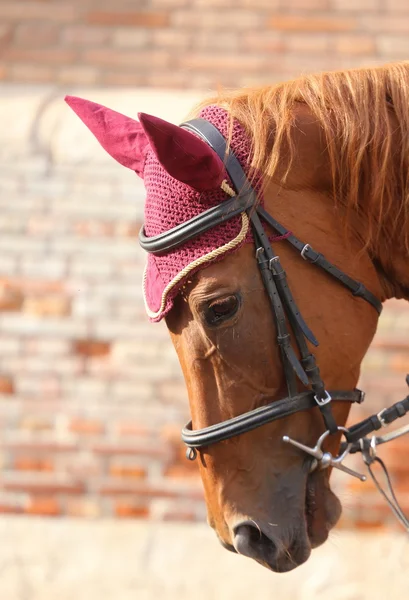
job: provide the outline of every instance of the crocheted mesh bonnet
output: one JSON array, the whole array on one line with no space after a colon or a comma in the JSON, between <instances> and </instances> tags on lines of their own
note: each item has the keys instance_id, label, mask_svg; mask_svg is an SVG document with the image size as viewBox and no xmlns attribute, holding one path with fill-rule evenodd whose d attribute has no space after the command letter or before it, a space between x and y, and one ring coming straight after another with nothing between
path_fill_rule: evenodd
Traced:
<instances>
[{"instance_id":1,"label":"crocheted mesh bonnet","mask_svg":"<svg viewBox=\"0 0 409 600\"><path fill-rule=\"evenodd\" d=\"M151 321L159 321L172 309L175 296L191 276L200 269L221 260L227 255L239 249L243 244L253 240L246 215L238 215L178 247L170 252L160 256L148 255L143 284L146 310ZM228 197L222 189L218 188L200 193L170 176L160 164L154 152L150 148L147 152L143 173L144 182L147 193L145 207L145 232L148 237L160 234L226 200ZM230 147L247 173L250 150L250 140L238 121L234 121ZM229 116L226 110L220 107L212 105L201 110L200 116L215 125L226 139L229 133ZM260 187L260 177L252 182L257 192ZM230 182L226 173L226 180Z\"/></svg>"},{"instance_id":2,"label":"crocheted mesh bonnet","mask_svg":"<svg viewBox=\"0 0 409 600\"><path fill-rule=\"evenodd\" d=\"M117 161L143 178L146 190L145 217L145 234L149 237L159 235L221 203L229 197L223 182L231 183L221 160L205 142L189 132L156 117L140 113L140 122L96 103L73 96L67 96L65 100L96 137L104 149ZM143 282L145 305L149 318L153 321L160 321L172 308L175 296L193 274L237 250L245 243L252 240L248 216L244 213L228 220L173 250L160 256L148 255ZM211 122L230 141L231 148L245 171L249 171L250 140L241 125L235 120L231 126L228 112L219 106L211 105L202 110L199 116ZM260 193L261 177L253 178L252 183L256 191Z\"/></svg>"}]
</instances>

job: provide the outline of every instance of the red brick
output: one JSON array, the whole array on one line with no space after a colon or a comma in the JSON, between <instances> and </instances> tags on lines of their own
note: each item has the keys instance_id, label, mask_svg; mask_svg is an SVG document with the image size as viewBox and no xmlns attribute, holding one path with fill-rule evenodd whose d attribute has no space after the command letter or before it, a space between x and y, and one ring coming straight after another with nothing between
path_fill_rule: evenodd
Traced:
<instances>
[{"instance_id":1,"label":"red brick","mask_svg":"<svg viewBox=\"0 0 409 600\"><path fill-rule=\"evenodd\" d=\"M399 12L409 12L409 6L406 0L384 0L385 8L387 10Z\"/></svg>"},{"instance_id":2,"label":"red brick","mask_svg":"<svg viewBox=\"0 0 409 600\"><path fill-rule=\"evenodd\" d=\"M8 44L9 44L13 36L13 29L10 25L6 24L0 24L0 49L4 48Z\"/></svg>"},{"instance_id":3,"label":"red brick","mask_svg":"<svg viewBox=\"0 0 409 600\"><path fill-rule=\"evenodd\" d=\"M100 341L94 340L78 340L73 343L73 351L77 354L88 357L96 357L105 356L109 355L111 348L111 343L107 342Z\"/></svg>"},{"instance_id":4,"label":"red brick","mask_svg":"<svg viewBox=\"0 0 409 600\"><path fill-rule=\"evenodd\" d=\"M146 478L147 473L146 469L136 465L122 464L111 464L109 468L109 474L113 477L119 477L133 479L142 479Z\"/></svg>"},{"instance_id":5,"label":"red brick","mask_svg":"<svg viewBox=\"0 0 409 600\"><path fill-rule=\"evenodd\" d=\"M14 386L13 379L10 377L4 375L0 375L0 394L5 395L13 395L15 390L14 391Z\"/></svg>"},{"instance_id":6,"label":"red brick","mask_svg":"<svg viewBox=\"0 0 409 600\"><path fill-rule=\"evenodd\" d=\"M195 30L199 19L201 28L211 30L215 29L229 32L229 30L240 31L261 29L265 21L264 11L240 10L236 8L230 9L222 8L218 10L201 10L200 15L195 11L190 9L186 10L176 10L171 12L171 28L176 30L183 29Z\"/></svg>"},{"instance_id":7,"label":"red brick","mask_svg":"<svg viewBox=\"0 0 409 600\"><path fill-rule=\"evenodd\" d=\"M72 452L78 449L76 443L66 442L49 441L45 440L37 439L33 441L27 441L23 439L15 439L13 440L7 439L1 441L1 447L7 449L12 449L16 452L30 452L37 453L35 452L54 453L59 453Z\"/></svg>"},{"instance_id":8,"label":"red brick","mask_svg":"<svg viewBox=\"0 0 409 600\"><path fill-rule=\"evenodd\" d=\"M113 27L116 26L121 25L129 27L133 26L150 28L165 27L169 24L169 16L167 12L128 12L118 11L114 12L100 11L95 11L86 14L84 18L85 22L92 24L104 25Z\"/></svg>"},{"instance_id":9,"label":"red brick","mask_svg":"<svg viewBox=\"0 0 409 600\"><path fill-rule=\"evenodd\" d=\"M111 237L114 232L114 224L111 222L103 221L99 221L92 219L94 220L80 221L76 222L73 227L73 231L78 235L86 237L103 237L107 236Z\"/></svg>"},{"instance_id":10,"label":"red brick","mask_svg":"<svg viewBox=\"0 0 409 600\"><path fill-rule=\"evenodd\" d=\"M389 365L392 370L405 374L409 373L409 351L408 353L396 354L391 357L389 361Z\"/></svg>"},{"instance_id":11,"label":"red brick","mask_svg":"<svg viewBox=\"0 0 409 600\"><path fill-rule=\"evenodd\" d=\"M362 530L372 530L383 531L387 529L385 521L380 518L375 518L372 520L367 521L363 519L354 519L353 523L355 528Z\"/></svg>"},{"instance_id":12,"label":"red brick","mask_svg":"<svg viewBox=\"0 0 409 600\"><path fill-rule=\"evenodd\" d=\"M396 58L397 60L402 59L402 56L407 56L409 52L409 40L407 35L398 35L391 33L388 35L379 35L377 38L377 44L378 50L383 56L387 57Z\"/></svg>"},{"instance_id":13,"label":"red brick","mask_svg":"<svg viewBox=\"0 0 409 600\"><path fill-rule=\"evenodd\" d=\"M188 48L194 36L191 31L179 31L175 35L175 30L171 28L167 29L159 29L152 32L152 37L154 45L161 49L163 47L168 48L172 48L175 52L177 48L178 49L183 49Z\"/></svg>"},{"instance_id":14,"label":"red brick","mask_svg":"<svg viewBox=\"0 0 409 600\"><path fill-rule=\"evenodd\" d=\"M245 70L247 72L257 72L267 66L267 59L258 55L251 55L241 56L238 62L236 54L226 54L222 55L207 53L199 53L189 52L179 57L178 64L183 68L203 70L222 71L232 72Z\"/></svg>"},{"instance_id":15,"label":"red brick","mask_svg":"<svg viewBox=\"0 0 409 600\"><path fill-rule=\"evenodd\" d=\"M95 518L101 516L102 509L100 499L96 498L95 499L91 498L82 497L68 497L64 499L64 514L72 517L91 518Z\"/></svg>"},{"instance_id":16,"label":"red brick","mask_svg":"<svg viewBox=\"0 0 409 600\"><path fill-rule=\"evenodd\" d=\"M120 518L149 518L149 507L133 503L128 503L123 501L119 501L115 504L114 511L115 515Z\"/></svg>"},{"instance_id":17,"label":"red brick","mask_svg":"<svg viewBox=\"0 0 409 600\"><path fill-rule=\"evenodd\" d=\"M199 474L198 468L195 462L188 461L184 454L184 463L180 462L170 465L164 469L164 476L175 479L198 478Z\"/></svg>"},{"instance_id":18,"label":"red brick","mask_svg":"<svg viewBox=\"0 0 409 600\"><path fill-rule=\"evenodd\" d=\"M352 31L356 29L358 25L357 20L353 18L339 17L329 15L324 17L310 16L305 16L287 15L278 13L269 17L267 26L273 30L290 31L317 31L321 32Z\"/></svg>"},{"instance_id":19,"label":"red brick","mask_svg":"<svg viewBox=\"0 0 409 600\"><path fill-rule=\"evenodd\" d=\"M315 54L318 53L324 53L328 51L330 42L330 36L326 34L319 34L316 33L312 34L289 34L285 36L285 42L284 42L286 50L299 53L299 52Z\"/></svg>"},{"instance_id":20,"label":"red brick","mask_svg":"<svg viewBox=\"0 0 409 600\"><path fill-rule=\"evenodd\" d=\"M64 296L56 295L46 295L42 296L26 296L23 306L23 311L27 314L32 314L38 316L53 317L66 316L70 314L71 310L71 304L70 299Z\"/></svg>"},{"instance_id":21,"label":"red brick","mask_svg":"<svg viewBox=\"0 0 409 600\"><path fill-rule=\"evenodd\" d=\"M169 70L168 71L159 73L158 71L148 72L146 74L143 81L139 81L137 85L143 85L150 88L186 88L191 89L191 80L190 76L184 72L173 72Z\"/></svg>"},{"instance_id":22,"label":"red brick","mask_svg":"<svg viewBox=\"0 0 409 600\"><path fill-rule=\"evenodd\" d=\"M334 44L335 51L340 54L349 55L370 55L375 53L375 40L371 36L359 35L357 36L342 36L335 39Z\"/></svg>"},{"instance_id":23,"label":"red brick","mask_svg":"<svg viewBox=\"0 0 409 600\"><path fill-rule=\"evenodd\" d=\"M178 426L167 426L161 430L161 435L166 441L169 448L167 465L164 470L164 475L170 478L175 478L184 479L187 477L198 477L199 473L197 464L198 463L186 460L186 448L180 438L180 431Z\"/></svg>"},{"instance_id":24,"label":"red brick","mask_svg":"<svg viewBox=\"0 0 409 600\"><path fill-rule=\"evenodd\" d=\"M360 12L365 16L368 12L373 11L379 11L382 5L382 10L385 0L359 0L359 3L355 0L332 0L331 6L336 10L338 10L341 12L351 11Z\"/></svg>"},{"instance_id":25,"label":"red brick","mask_svg":"<svg viewBox=\"0 0 409 600\"><path fill-rule=\"evenodd\" d=\"M61 515L61 507L59 501L52 497L31 497L24 511L27 514L45 516L57 516Z\"/></svg>"},{"instance_id":26,"label":"red brick","mask_svg":"<svg viewBox=\"0 0 409 600\"><path fill-rule=\"evenodd\" d=\"M112 43L115 48L126 48L130 49L135 48L143 48L148 46L152 37L152 33L151 29L130 27L123 27L113 31L112 38Z\"/></svg>"},{"instance_id":27,"label":"red brick","mask_svg":"<svg viewBox=\"0 0 409 600\"><path fill-rule=\"evenodd\" d=\"M133 72L129 71L123 72L112 71L104 68L101 78L101 80L104 85L111 86L136 87L134 86L144 87L148 87L148 74L143 72ZM158 73L156 72L157 77L158 79Z\"/></svg>"},{"instance_id":28,"label":"red brick","mask_svg":"<svg viewBox=\"0 0 409 600\"><path fill-rule=\"evenodd\" d=\"M84 50L83 55L84 62L103 66L120 68L121 70L131 68L135 70L137 66L145 65L145 69L149 69L169 66L171 57L169 52L155 49L149 51L136 49L133 51L120 51L114 52L109 48L103 48L99 49L88 49Z\"/></svg>"},{"instance_id":29,"label":"red brick","mask_svg":"<svg viewBox=\"0 0 409 600\"><path fill-rule=\"evenodd\" d=\"M139 234L141 227L139 223L117 222L114 227L114 235L120 237L126 237L137 238Z\"/></svg>"},{"instance_id":30,"label":"red brick","mask_svg":"<svg viewBox=\"0 0 409 600\"><path fill-rule=\"evenodd\" d=\"M79 3L75 3L66 1L55 3L46 3L21 1L15 0L2 0L0 3L0 21L8 19L20 21L24 19L41 20L48 20L64 22L71 22L78 18L80 7Z\"/></svg>"},{"instance_id":31,"label":"red brick","mask_svg":"<svg viewBox=\"0 0 409 600\"><path fill-rule=\"evenodd\" d=\"M58 477L53 477L41 478L38 476L30 478L25 476L21 478L17 477L18 473L14 473L12 478L2 478L2 486L4 490L15 491L19 491L27 493L39 494L40 493L49 495L60 494L82 494L84 491L84 485L80 482L59 480Z\"/></svg>"},{"instance_id":32,"label":"red brick","mask_svg":"<svg viewBox=\"0 0 409 600\"><path fill-rule=\"evenodd\" d=\"M8 76L11 81L22 81L25 83L41 83L50 82L55 79L55 71L51 66L36 64L16 64L8 63Z\"/></svg>"},{"instance_id":33,"label":"red brick","mask_svg":"<svg viewBox=\"0 0 409 600\"><path fill-rule=\"evenodd\" d=\"M408 343L406 339L404 340L396 339L392 337L388 338L384 337L376 337L373 341L371 345L371 351L375 349L379 349L390 352L409 352Z\"/></svg>"},{"instance_id":34,"label":"red brick","mask_svg":"<svg viewBox=\"0 0 409 600\"><path fill-rule=\"evenodd\" d=\"M129 495L133 497L154 498L176 498L185 496L183 492L176 490L164 489L163 487L137 483L130 481L125 481L112 478L111 479L107 479L97 487L97 492L102 495L107 496L124 496Z\"/></svg>"},{"instance_id":35,"label":"red brick","mask_svg":"<svg viewBox=\"0 0 409 600\"><path fill-rule=\"evenodd\" d=\"M101 434L104 432L105 428L104 424L100 421L95 420L91 419L81 418L77 418L70 421L69 430L74 433L85 434L93 434L91 435Z\"/></svg>"},{"instance_id":36,"label":"red brick","mask_svg":"<svg viewBox=\"0 0 409 600\"><path fill-rule=\"evenodd\" d=\"M24 296L21 290L17 286L10 283L4 282L0 282L0 311L20 311L24 301Z\"/></svg>"},{"instance_id":37,"label":"red brick","mask_svg":"<svg viewBox=\"0 0 409 600\"><path fill-rule=\"evenodd\" d=\"M165 511L162 517L163 521L174 522L193 522L197 520L195 513L192 511L181 509L179 510Z\"/></svg>"},{"instance_id":38,"label":"red brick","mask_svg":"<svg viewBox=\"0 0 409 600\"><path fill-rule=\"evenodd\" d=\"M159 458L166 455L166 449L157 445L153 446L115 443L116 442L100 442L93 445L92 449L96 454L109 455L137 455L154 458Z\"/></svg>"},{"instance_id":39,"label":"red brick","mask_svg":"<svg viewBox=\"0 0 409 600\"><path fill-rule=\"evenodd\" d=\"M111 28L93 26L92 27L81 24L64 27L61 36L62 42L76 47L83 46L100 46L108 43L112 34Z\"/></svg>"},{"instance_id":40,"label":"red brick","mask_svg":"<svg viewBox=\"0 0 409 600\"><path fill-rule=\"evenodd\" d=\"M68 84L70 83L78 85L93 85L99 82L101 74L99 69L91 66L73 65L71 66L64 66L58 69L56 77L59 83Z\"/></svg>"},{"instance_id":41,"label":"red brick","mask_svg":"<svg viewBox=\"0 0 409 600\"><path fill-rule=\"evenodd\" d=\"M380 15L362 15L362 22L365 32L374 32L383 34L388 33L404 33L409 31L409 14L405 15L400 14L384 14Z\"/></svg>"},{"instance_id":42,"label":"red brick","mask_svg":"<svg viewBox=\"0 0 409 600\"><path fill-rule=\"evenodd\" d=\"M309 10L313 11L316 10L324 10L332 7L332 2L335 0L286 0L285 7L289 9L300 9L308 11ZM351 0L341 0L343 2L347 2ZM360 0L360 2L364 2L367 0ZM371 2L374 0L370 0Z\"/></svg>"},{"instance_id":43,"label":"red brick","mask_svg":"<svg viewBox=\"0 0 409 600\"><path fill-rule=\"evenodd\" d=\"M11 61L37 64L38 63L44 63L48 65L54 65L69 64L74 62L77 56L76 51L57 47L51 49L39 48L34 48L26 49L10 47L4 51L4 59Z\"/></svg>"},{"instance_id":44,"label":"red brick","mask_svg":"<svg viewBox=\"0 0 409 600\"><path fill-rule=\"evenodd\" d=\"M65 283L60 281L45 280L39 279L34 279L15 277L11 277L7 279L0 279L0 289L2 285L8 285L13 286L19 289L24 293L32 292L41 293L62 292L65 288Z\"/></svg>"},{"instance_id":45,"label":"red brick","mask_svg":"<svg viewBox=\"0 0 409 600\"><path fill-rule=\"evenodd\" d=\"M1 502L0 500L0 514L20 514L24 511L23 510L22 506L11 503Z\"/></svg>"},{"instance_id":46,"label":"red brick","mask_svg":"<svg viewBox=\"0 0 409 600\"><path fill-rule=\"evenodd\" d=\"M154 435L154 431L138 422L126 421L116 423L116 430L119 436L125 435L134 436L147 436Z\"/></svg>"},{"instance_id":47,"label":"red brick","mask_svg":"<svg viewBox=\"0 0 409 600\"><path fill-rule=\"evenodd\" d=\"M54 466L52 460L47 458L36 458L24 456L15 459L14 461L13 468L18 471L33 471L50 472L54 470Z\"/></svg>"},{"instance_id":48,"label":"red brick","mask_svg":"<svg viewBox=\"0 0 409 600\"><path fill-rule=\"evenodd\" d=\"M17 25L15 31L14 36L15 44L22 48L28 48L26 47L35 48L35 47L44 48L50 45L55 45L58 43L60 34L60 28L55 24L47 22L39 23L32 23L26 22Z\"/></svg>"},{"instance_id":49,"label":"red brick","mask_svg":"<svg viewBox=\"0 0 409 600\"><path fill-rule=\"evenodd\" d=\"M19 429L29 431L33 431L37 432L42 431L49 431L53 429L54 425L53 419L49 417L42 417L40 416L27 414L22 417L19 423Z\"/></svg>"}]
</instances>

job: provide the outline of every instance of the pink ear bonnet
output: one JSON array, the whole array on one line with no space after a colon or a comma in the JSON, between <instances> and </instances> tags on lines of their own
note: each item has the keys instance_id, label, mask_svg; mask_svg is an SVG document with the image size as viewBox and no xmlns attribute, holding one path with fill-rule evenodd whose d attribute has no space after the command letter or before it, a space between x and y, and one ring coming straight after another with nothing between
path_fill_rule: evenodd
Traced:
<instances>
[{"instance_id":1,"label":"pink ear bonnet","mask_svg":"<svg viewBox=\"0 0 409 600\"><path fill-rule=\"evenodd\" d=\"M143 179L147 193L145 205L145 233L148 237L160 234L226 200L228 196L220 187L223 181L229 179L222 162L215 152L203 141L190 132L156 117L141 113L138 121L95 103L68 95L66 101L95 136L106 151L121 164L133 170ZM253 241L246 215L238 215L165 254L157 256L148 253L143 285L146 310L151 321L159 321L171 310L175 296L187 280L196 272L239 248L244 242ZM247 172L250 147L249 139L238 122L234 122L231 149ZM217 106L207 106L199 115L209 121L227 138L229 131L229 116L225 110ZM259 181L254 188L259 189Z\"/></svg>"}]
</instances>

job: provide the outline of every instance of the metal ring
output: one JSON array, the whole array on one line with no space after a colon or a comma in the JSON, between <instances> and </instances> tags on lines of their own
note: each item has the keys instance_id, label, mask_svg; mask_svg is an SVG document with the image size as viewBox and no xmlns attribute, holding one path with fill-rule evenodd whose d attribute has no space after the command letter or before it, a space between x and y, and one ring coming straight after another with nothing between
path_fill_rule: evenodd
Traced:
<instances>
[{"instance_id":1,"label":"metal ring","mask_svg":"<svg viewBox=\"0 0 409 600\"><path fill-rule=\"evenodd\" d=\"M186 457L189 461L193 461L196 459L197 455L197 450L194 448L188 447L186 450Z\"/></svg>"}]
</instances>

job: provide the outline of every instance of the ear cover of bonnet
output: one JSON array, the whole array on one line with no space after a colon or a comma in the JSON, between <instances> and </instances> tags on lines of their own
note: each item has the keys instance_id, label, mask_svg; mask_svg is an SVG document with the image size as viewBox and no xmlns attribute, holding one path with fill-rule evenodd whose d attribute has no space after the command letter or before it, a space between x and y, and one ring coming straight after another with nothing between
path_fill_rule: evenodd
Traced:
<instances>
[{"instance_id":1,"label":"ear cover of bonnet","mask_svg":"<svg viewBox=\"0 0 409 600\"><path fill-rule=\"evenodd\" d=\"M138 121L96 103L69 96L66 101L96 137L105 150L119 163L136 172L144 181L146 191L145 204L145 233L149 236L158 235L226 200L226 194L219 185L228 177L221 160L207 144L190 132L156 117L141 113ZM156 256L148 254L143 284L146 311L151 321L160 321L172 309L175 298L186 281L196 272L230 254L252 239L246 215L238 215L167 253ZM231 147L244 169L248 170L251 145L249 137L238 121L233 121ZM226 109L216 105L209 105L202 110L199 116L213 123L227 139L231 130L230 117Z\"/></svg>"},{"instance_id":2,"label":"ear cover of bonnet","mask_svg":"<svg viewBox=\"0 0 409 600\"><path fill-rule=\"evenodd\" d=\"M94 135L105 150L122 165L133 170L142 178L145 159L148 148L152 149L162 167L174 178L200 192L219 187L225 176L224 166L220 158L205 142L189 132L160 118L143 113L139 113L140 122L94 102L68 95L65 100Z\"/></svg>"}]
</instances>

